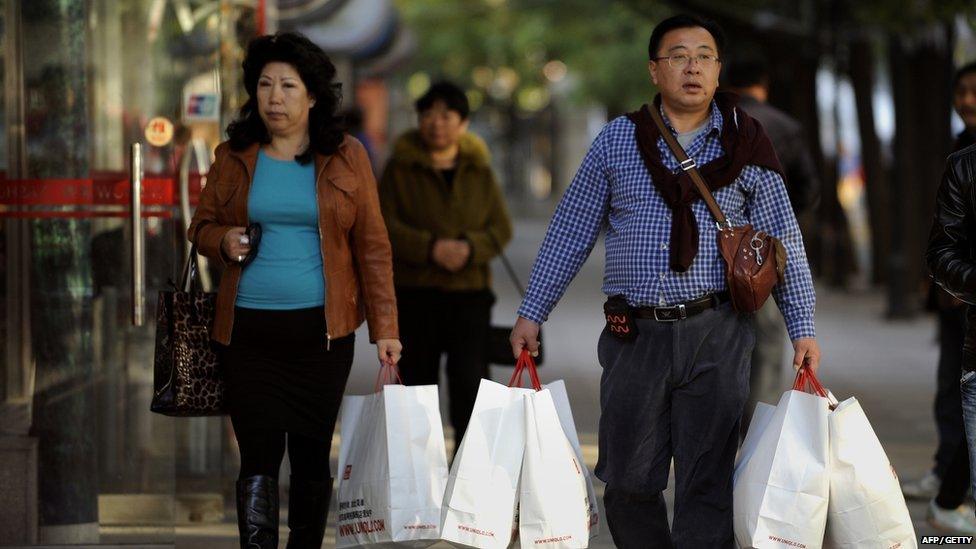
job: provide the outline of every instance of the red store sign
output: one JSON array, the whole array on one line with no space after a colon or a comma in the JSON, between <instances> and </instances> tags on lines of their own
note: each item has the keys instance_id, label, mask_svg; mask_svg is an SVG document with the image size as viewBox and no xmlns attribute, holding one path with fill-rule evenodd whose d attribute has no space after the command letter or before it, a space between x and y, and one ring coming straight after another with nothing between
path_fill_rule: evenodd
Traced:
<instances>
[{"instance_id":1,"label":"red store sign","mask_svg":"<svg viewBox=\"0 0 976 549\"><path fill-rule=\"evenodd\" d=\"M0 179L0 217L77 217L126 216L130 203L130 181L115 174L85 179ZM142 205L158 210L144 213L148 216L170 216L169 207L179 206L179 194L178 181L171 177L146 177L142 183ZM201 175L192 175L189 182L190 206L196 206L200 191ZM44 207L74 207L69 211L42 210ZM116 206L106 212L105 206ZM166 208L159 212L160 207Z\"/></svg>"}]
</instances>

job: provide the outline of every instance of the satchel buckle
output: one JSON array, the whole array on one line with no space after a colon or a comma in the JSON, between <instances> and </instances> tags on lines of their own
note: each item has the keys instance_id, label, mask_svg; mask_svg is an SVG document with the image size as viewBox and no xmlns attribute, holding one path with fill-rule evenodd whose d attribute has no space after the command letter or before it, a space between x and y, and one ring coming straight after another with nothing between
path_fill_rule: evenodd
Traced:
<instances>
[{"instance_id":1,"label":"satchel buckle","mask_svg":"<svg viewBox=\"0 0 976 549\"><path fill-rule=\"evenodd\" d=\"M761 251L764 245L764 241L760 237L760 233L756 233L753 237L750 242L750 246L754 251L756 255L756 262L759 266L763 266L763 258L761 254Z\"/></svg>"},{"instance_id":2,"label":"satchel buckle","mask_svg":"<svg viewBox=\"0 0 976 549\"><path fill-rule=\"evenodd\" d=\"M680 166L683 171L688 171L697 167L697 165L692 158L688 158L680 163Z\"/></svg>"},{"instance_id":3,"label":"satchel buckle","mask_svg":"<svg viewBox=\"0 0 976 549\"><path fill-rule=\"evenodd\" d=\"M672 307L658 307L653 309L654 315L654 319L659 322L676 322L687 318L686 306L683 303ZM666 312L666 317L662 318L658 313ZM671 317L671 311L675 311L675 316Z\"/></svg>"}]
</instances>

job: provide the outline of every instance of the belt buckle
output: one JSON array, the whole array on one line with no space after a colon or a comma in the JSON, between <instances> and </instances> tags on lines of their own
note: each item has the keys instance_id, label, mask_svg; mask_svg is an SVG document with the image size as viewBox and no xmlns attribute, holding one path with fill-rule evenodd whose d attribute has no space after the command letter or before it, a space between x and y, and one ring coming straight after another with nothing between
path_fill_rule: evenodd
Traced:
<instances>
[{"instance_id":1,"label":"belt buckle","mask_svg":"<svg viewBox=\"0 0 976 549\"><path fill-rule=\"evenodd\" d=\"M687 318L686 308L684 304L680 304L672 307L662 308L654 308L654 319L659 322L676 322ZM677 311L677 316L674 318L662 318L659 316L659 312L665 309Z\"/></svg>"}]
</instances>

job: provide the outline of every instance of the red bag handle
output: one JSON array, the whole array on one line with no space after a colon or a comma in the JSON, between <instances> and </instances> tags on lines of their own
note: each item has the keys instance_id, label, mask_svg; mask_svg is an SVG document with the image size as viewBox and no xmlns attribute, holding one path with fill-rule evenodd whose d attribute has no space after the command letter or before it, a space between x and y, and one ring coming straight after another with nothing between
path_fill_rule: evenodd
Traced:
<instances>
[{"instance_id":1,"label":"red bag handle","mask_svg":"<svg viewBox=\"0 0 976 549\"><path fill-rule=\"evenodd\" d=\"M537 391L541 390L541 384L537 374L536 365L534 359L527 349L523 349L517 361L515 369L511 378L508 384L509 387L522 387L522 376L524 371L528 371L532 388Z\"/></svg>"},{"instance_id":2,"label":"red bag handle","mask_svg":"<svg viewBox=\"0 0 976 549\"><path fill-rule=\"evenodd\" d=\"M794 384L792 389L799 391L817 395L825 398L829 398L827 392L819 381L814 373L810 371L805 367L801 367L797 372Z\"/></svg>"},{"instance_id":3,"label":"red bag handle","mask_svg":"<svg viewBox=\"0 0 976 549\"><path fill-rule=\"evenodd\" d=\"M394 384L403 384L397 365L390 365L384 363L379 370L374 387L374 392L379 392L382 386Z\"/></svg>"}]
</instances>

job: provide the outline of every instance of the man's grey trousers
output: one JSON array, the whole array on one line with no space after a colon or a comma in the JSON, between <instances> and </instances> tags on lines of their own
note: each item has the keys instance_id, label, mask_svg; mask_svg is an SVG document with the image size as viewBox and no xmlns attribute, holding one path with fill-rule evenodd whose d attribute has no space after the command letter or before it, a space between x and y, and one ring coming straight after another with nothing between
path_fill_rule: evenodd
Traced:
<instances>
[{"instance_id":1,"label":"man's grey trousers","mask_svg":"<svg viewBox=\"0 0 976 549\"><path fill-rule=\"evenodd\" d=\"M671 324L637 318L639 335L635 341L621 341L604 330L598 343L598 357L603 370L601 381L601 411L597 476L607 483L604 500L609 528L615 544L622 549L667 547L720 549L734 547L732 527L732 472L739 439L739 420L749 392L750 357L756 339L753 315L736 313L728 304ZM673 526L670 531L662 493L667 486L672 457L675 471L675 492Z\"/></svg>"}]
</instances>

